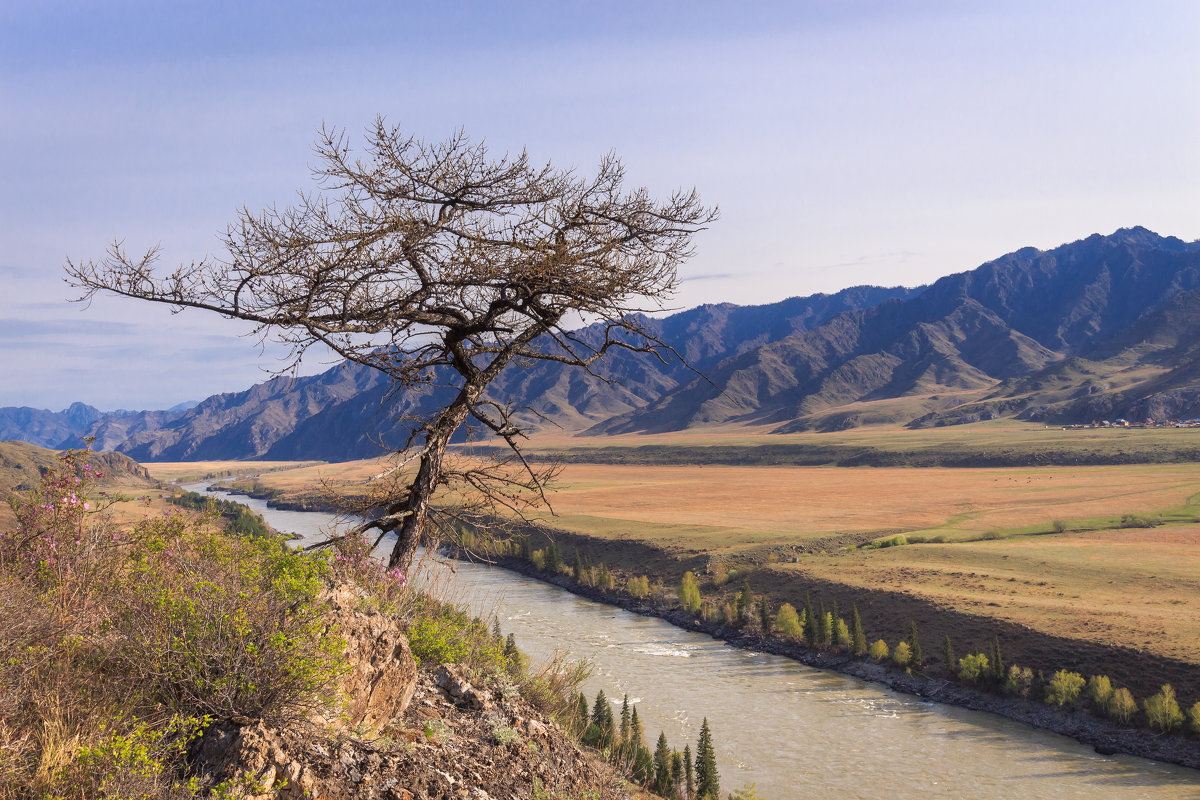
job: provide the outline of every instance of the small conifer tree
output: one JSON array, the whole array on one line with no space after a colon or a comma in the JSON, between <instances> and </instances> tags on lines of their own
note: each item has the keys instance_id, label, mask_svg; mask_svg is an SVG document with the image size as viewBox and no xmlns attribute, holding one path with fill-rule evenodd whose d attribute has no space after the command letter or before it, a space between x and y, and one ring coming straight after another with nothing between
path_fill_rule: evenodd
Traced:
<instances>
[{"instance_id":1,"label":"small conifer tree","mask_svg":"<svg viewBox=\"0 0 1200 800\"><path fill-rule=\"evenodd\" d=\"M619 741L621 745L626 745L630 741L631 729L631 719L629 698L627 692L623 699L620 721L619 734Z\"/></svg>"},{"instance_id":2,"label":"small conifer tree","mask_svg":"<svg viewBox=\"0 0 1200 800\"><path fill-rule=\"evenodd\" d=\"M1194 733L1200 734L1200 702L1197 702L1191 706L1188 712L1188 722L1189 726Z\"/></svg>"},{"instance_id":3,"label":"small conifer tree","mask_svg":"<svg viewBox=\"0 0 1200 800\"><path fill-rule=\"evenodd\" d=\"M954 652L950 637L946 633L943 644L943 661L946 670L949 675L953 676L956 671L956 664Z\"/></svg>"},{"instance_id":4,"label":"small conifer tree","mask_svg":"<svg viewBox=\"0 0 1200 800\"><path fill-rule=\"evenodd\" d=\"M760 623L763 635L770 635L772 631L774 619L770 609L770 604L764 595L759 601Z\"/></svg>"},{"instance_id":5,"label":"small conifer tree","mask_svg":"<svg viewBox=\"0 0 1200 800\"><path fill-rule=\"evenodd\" d=\"M866 654L868 649L865 632L863 628L860 616L856 604L852 609L851 632L850 630L852 651L856 656L861 657Z\"/></svg>"},{"instance_id":6,"label":"small conifer tree","mask_svg":"<svg viewBox=\"0 0 1200 800\"><path fill-rule=\"evenodd\" d=\"M631 747L636 748L645 749L644 734L643 728L635 705L632 709L631 715L630 732L630 741Z\"/></svg>"},{"instance_id":7,"label":"small conifer tree","mask_svg":"<svg viewBox=\"0 0 1200 800\"><path fill-rule=\"evenodd\" d=\"M754 601L749 582L747 577L743 577L742 587L736 599L735 608L737 615L737 621L739 625L744 626L748 624L752 616Z\"/></svg>"},{"instance_id":8,"label":"small conifer tree","mask_svg":"<svg viewBox=\"0 0 1200 800\"><path fill-rule=\"evenodd\" d=\"M670 771L671 789L668 796L674 798L680 798L682 789L684 776L683 769L684 756L678 751L674 749L671 753Z\"/></svg>"},{"instance_id":9,"label":"small conifer tree","mask_svg":"<svg viewBox=\"0 0 1200 800\"><path fill-rule=\"evenodd\" d=\"M601 749L612 746L615 736L614 721L611 707L603 691L599 690L595 699L592 711L592 723L595 727L597 732L597 740L595 746Z\"/></svg>"},{"instance_id":10,"label":"small conifer tree","mask_svg":"<svg viewBox=\"0 0 1200 800\"><path fill-rule=\"evenodd\" d=\"M828 646L832 644L833 636L833 620L831 612L824 612L821 617L820 636L820 641L823 646Z\"/></svg>"},{"instance_id":11,"label":"small conifer tree","mask_svg":"<svg viewBox=\"0 0 1200 800\"><path fill-rule=\"evenodd\" d=\"M992 677L998 680L1003 680L1006 672L998 636L993 638L991 659L992 669Z\"/></svg>"},{"instance_id":12,"label":"small conifer tree","mask_svg":"<svg viewBox=\"0 0 1200 800\"><path fill-rule=\"evenodd\" d=\"M667 742L664 731L660 733L653 756L655 774L652 788L655 793L665 797L670 793L672 786L670 770L671 756L671 751Z\"/></svg>"},{"instance_id":13,"label":"small conifer tree","mask_svg":"<svg viewBox=\"0 0 1200 800\"><path fill-rule=\"evenodd\" d=\"M696 798L712 798L718 800L720 793L719 780L712 737L706 718L704 718L697 745L697 750L695 760L696 786Z\"/></svg>"},{"instance_id":14,"label":"small conifer tree","mask_svg":"<svg viewBox=\"0 0 1200 800\"><path fill-rule=\"evenodd\" d=\"M648 748L643 745L639 745L636 750L633 760L632 776L635 782L647 787L654 780L655 772L653 757Z\"/></svg>"},{"instance_id":15,"label":"small conifer tree","mask_svg":"<svg viewBox=\"0 0 1200 800\"><path fill-rule=\"evenodd\" d=\"M513 633L509 633L505 641L504 654L510 673L515 676L523 674L528 666L526 658L521 652L518 647Z\"/></svg>"},{"instance_id":16,"label":"small conifer tree","mask_svg":"<svg viewBox=\"0 0 1200 800\"><path fill-rule=\"evenodd\" d=\"M910 621L910 630L907 642L910 652L910 666L919 670L923 663L923 655L915 621Z\"/></svg>"},{"instance_id":17,"label":"small conifer tree","mask_svg":"<svg viewBox=\"0 0 1200 800\"><path fill-rule=\"evenodd\" d=\"M837 618L834 622L834 644L839 650L844 648L850 643L850 632L845 620L841 618Z\"/></svg>"},{"instance_id":18,"label":"small conifer tree","mask_svg":"<svg viewBox=\"0 0 1200 800\"><path fill-rule=\"evenodd\" d=\"M806 603L804 611L804 637L807 644L814 647L819 645L819 632L820 625L811 601L811 596L806 594Z\"/></svg>"},{"instance_id":19,"label":"small conifer tree","mask_svg":"<svg viewBox=\"0 0 1200 800\"><path fill-rule=\"evenodd\" d=\"M589 711L587 700L583 692L578 692L577 696L574 715L577 734L581 736L588 727Z\"/></svg>"},{"instance_id":20,"label":"small conifer tree","mask_svg":"<svg viewBox=\"0 0 1200 800\"><path fill-rule=\"evenodd\" d=\"M684 781L685 781L686 797L690 800L694 798L695 784L695 776L692 756L689 744L685 744L685 749L683 755Z\"/></svg>"}]
</instances>

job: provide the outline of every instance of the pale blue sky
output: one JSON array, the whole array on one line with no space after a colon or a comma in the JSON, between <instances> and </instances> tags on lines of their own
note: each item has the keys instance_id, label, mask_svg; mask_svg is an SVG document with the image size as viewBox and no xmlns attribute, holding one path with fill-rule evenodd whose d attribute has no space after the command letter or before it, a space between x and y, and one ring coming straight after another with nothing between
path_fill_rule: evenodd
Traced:
<instances>
[{"instance_id":1,"label":"pale blue sky","mask_svg":"<svg viewBox=\"0 0 1200 800\"><path fill-rule=\"evenodd\" d=\"M98 255L115 235L137 250L161 240L169 262L201 256L242 203L255 208L308 188L313 132L323 122L360 130L378 112L424 138L439 139L460 125L498 150L527 147L535 157L588 169L610 148L624 157L630 180L661 192L692 184L723 212L721 221L698 239L676 306L723 301L759 303L862 283L917 285L1025 246L1050 247L1091 234L1139 224L1187 240L1200 237L1200 3L699 3L693 2L491 3L9 2L0 6L0 138L0 376L0 404L60 408L77 399L105 408L154 408L248 387L276 363L228 321L115 300L72 307L60 275L63 258Z\"/></svg>"}]
</instances>

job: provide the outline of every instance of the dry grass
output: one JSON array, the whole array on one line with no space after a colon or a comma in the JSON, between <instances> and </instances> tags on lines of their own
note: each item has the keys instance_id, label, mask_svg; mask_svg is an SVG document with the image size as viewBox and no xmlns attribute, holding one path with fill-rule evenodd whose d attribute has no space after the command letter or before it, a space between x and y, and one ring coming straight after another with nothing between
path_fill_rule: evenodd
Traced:
<instances>
[{"instance_id":1,"label":"dry grass","mask_svg":"<svg viewBox=\"0 0 1200 800\"><path fill-rule=\"evenodd\" d=\"M1200 525L1129 529L952 544L929 544L806 558L796 564L781 565L773 568L866 589L900 592L948 609L997 618L1056 636L1124 646L1200 665L1200 618L1194 611L1200 604Z\"/></svg>"},{"instance_id":2,"label":"dry grass","mask_svg":"<svg viewBox=\"0 0 1200 800\"><path fill-rule=\"evenodd\" d=\"M143 464L155 479L165 482L187 483L236 475L261 473L284 469L292 469L298 466L315 464L319 462L265 461L226 461L163 462L153 462Z\"/></svg>"},{"instance_id":3,"label":"dry grass","mask_svg":"<svg viewBox=\"0 0 1200 800\"><path fill-rule=\"evenodd\" d=\"M1200 487L1200 465L1152 465L1128 467L956 469L753 467L645 467L570 464L564 471L562 484L551 497L559 517L548 521L556 526L604 537L631 536L660 544L707 551L735 550L748 545L791 545L848 534L879 535L899 531L958 539L976 538L991 531L1049 524L1054 519L1072 520L1130 513L1148 513L1184 504Z\"/></svg>"}]
</instances>

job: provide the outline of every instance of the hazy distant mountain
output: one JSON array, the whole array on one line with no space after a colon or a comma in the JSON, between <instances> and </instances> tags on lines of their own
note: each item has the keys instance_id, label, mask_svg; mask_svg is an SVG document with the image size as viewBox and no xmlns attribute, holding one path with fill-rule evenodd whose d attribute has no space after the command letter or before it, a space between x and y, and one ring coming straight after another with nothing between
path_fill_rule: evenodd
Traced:
<instances>
[{"instance_id":1,"label":"hazy distant mountain","mask_svg":"<svg viewBox=\"0 0 1200 800\"><path fill-rule=\"evenodd\" d=\"M540 425L539 413L567 430L599 433L677 430L701 425L768 424L776 431L823 430L875 423L940 425L1006 416L1051 422L1200 416L1200 245L1134 228L1088 238L1044 252L1029 247L919 289L860 287L760 306L706 305L644 323L688 363L616 350L598 377L550 363L506 370L492 387L492 396L529 406L529 422ZM52 446L76 446L84 433L96 436L99 448L119 450L143 461L242 458L316 458L336 460L374 455L408 436L406 418L438 406L450 390L427 387L392 396L385 381L366 368L344 364L312 377L272 380L238 393L215 395L193 406L165 411L101 413L78 403L59 413L0 408L0 435ZM581 338L599 336L595 329L583 329Z\"/></svg>"},{"instance_id":2,"label":"hazy distant mountain","mask_svg":"<svg viewBox=\"0 0 1200 800\"><path fill-rule=\"evenodd\" d=\"M92 425L104 417L103 412L77 401L63 411L55 412L25 407L0 407L0 440L20 440L44 447L54 447L61 442L74 440L70 447L82 447L82 437Z\"/></svg>"}]
</instances>

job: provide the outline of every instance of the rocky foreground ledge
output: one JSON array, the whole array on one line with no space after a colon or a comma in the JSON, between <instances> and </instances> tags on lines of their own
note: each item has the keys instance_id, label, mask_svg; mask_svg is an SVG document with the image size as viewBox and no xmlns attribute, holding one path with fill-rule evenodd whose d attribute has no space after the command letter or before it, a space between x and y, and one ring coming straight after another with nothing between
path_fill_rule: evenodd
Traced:
<instances>
[{"instance_id":1,"label":"rocky foreground ledge","mask_svg":"<svg viewBox=\"0 0 1200 800\"><path fill-rule=\"evenodd\" d=\"M191 755L198 775L215 780L241 782L248 800L319 798L326 800L382 800L550 798L611 800L654 797L632 787L606 764L578 746L559 725L531 706L516 690L472 686L464 668L455 664L418 666L396 621L369 608L355 589L342 586L327 592L330 628L346 639L345 656L350 668L339 687L348 703L346 714L326 716L313 712L303 723L275 729L258 722L227 721L213 726L193 745Z\"/></svg>"}]
</instances>

